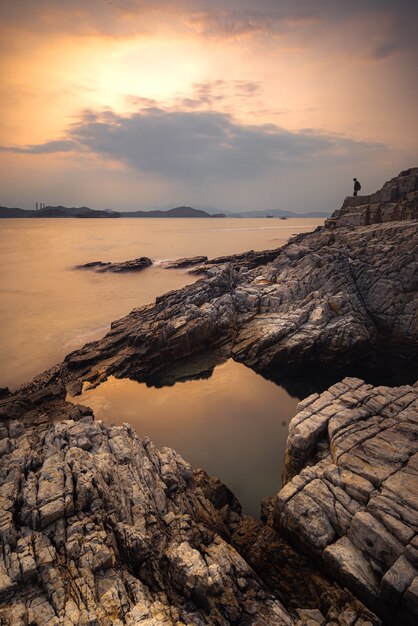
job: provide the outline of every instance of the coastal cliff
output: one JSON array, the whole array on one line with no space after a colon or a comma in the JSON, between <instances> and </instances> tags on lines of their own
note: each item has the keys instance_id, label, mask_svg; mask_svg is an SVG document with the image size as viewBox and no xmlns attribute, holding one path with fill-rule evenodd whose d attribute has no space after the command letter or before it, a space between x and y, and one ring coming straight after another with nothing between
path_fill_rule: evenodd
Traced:
<instances>
[{"instance_id":1,"label":"coastal cliff","mask_svg":"<svg viewBox=\"0 0 418 626\"><path fill-rule=\"evenodd\" d=\"M0 404L1 500L0 618L3 624L40 624L72 626L76 624L207 625L333 624L363 626L381 623L362 603L378 613L387 624L414 624L418 614L417 596L416 495L417 386L376 387L351 378L303 401L290 427L285 473L287 483L275 498L263 504L263 523L243 516L238 502L227 488L201 471L196 472L171 449L157 450L148 439L140 439L129 426L109 427L94 419L89 408L66 402L67 393L80 393L84 386L97 386L111 375L154 383L163 381L167 371L194 354L217 351L222 358L231 357L262 372L274 367L331 366L341 371L355 364L377 365L395 357L404 362L409 377L414 379L418 346L417 293L418 167L402 173L390 186L399 190L379 197L380 209L375 211L376 196L347 200L342 210L316 232L298 236L278 250L212 260L206 277L118 320L104 338L68 355L64 362L12 393L5 390ZM296 550L282 538L287 536Z\"/></svg>"}]
</instances>

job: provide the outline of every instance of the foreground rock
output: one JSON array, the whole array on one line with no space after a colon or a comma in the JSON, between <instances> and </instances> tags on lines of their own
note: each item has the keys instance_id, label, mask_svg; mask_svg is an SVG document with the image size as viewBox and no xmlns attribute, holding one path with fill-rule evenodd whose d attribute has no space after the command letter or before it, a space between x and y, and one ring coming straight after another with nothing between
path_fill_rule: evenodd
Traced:
<instances>
[{"instance_id":1,"label":"foreground rock","mask_svg":"<svg viewBox=\"0 0 418 626\"><path fill-rule=\"evenodd\" d=\"M8 407L3 403L0 443L2 449L0 498L2 506L0 529L2 548L0 563L0 623L9 626L36 624L52 626L122 625L161 626L200 626L240 624L263 626L302 624L313 626L312 615L321 616L320 624L329 622L343 605L359 626L378 623L375 617L351 596L322 577L305 562L305 571L316 576L309 593L296 592L288 581L289 593L282 593L290 608L286 610L280 600L280 564L276 568L276 578L267 585L234 547L233 530L239 547L243 524L238 503L227 489L200 471L194 476L189 465L171 449L157 450L148 439L140 439L130 426L109 427L94 419L88 408L65 403L62 387L56 386L47 397L33 396L17 409L20 419L7 418ZM282 542L288 556L286 573L293 581L298 574L301 558ZM344 626L346 621L331 621Z\"/></svg>"},{"instance_id":2,"label":"foreground rock","mask_svg":"<svg viewBox=\"0 0 418 626\"><path fill-rule=\"evenodd\" d=\"M299 412L290 422L284 478L287 483L274 500L270 522L303 551L318 559L326 571L351 590L389 624L412 626L418 621L418 385L397 388L373 387L357 379L347 378L320 395L312 395L298 405Z\"/></svg>"},{"instance_id":3,"label":"foreground rock","mask_svg":"<svg viewBox=\"0 0 418 626\"><path fill-rule=\"evenodd\" d=\"M75 269L90 269L99 272L111 272L118 273L139 271L152 265L152 260L147 257L141 257L136 259L130 260L123 262L116 263L97 261L90 262L80 265L75 266Z\"/></svg>"}]
</instances>

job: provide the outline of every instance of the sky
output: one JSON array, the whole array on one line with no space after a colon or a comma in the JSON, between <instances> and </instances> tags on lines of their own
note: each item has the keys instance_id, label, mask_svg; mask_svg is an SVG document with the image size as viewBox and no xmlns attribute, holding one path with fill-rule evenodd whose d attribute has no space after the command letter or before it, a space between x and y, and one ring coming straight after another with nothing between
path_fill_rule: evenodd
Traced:
<instances>
[{"instance_id":1,"label":"sky","mask_svg":"<svg viewBox=\"0 0 418 626\"><path fill-rule=\"evenodd\" d=\"M0 7L0 205L35 208L35 202L120 210L166 208L182 205L231 211L278 209L300 212L333 210L352 192L352 177L360 178L363 193L371 193L403 169L418 165L416 104L418 93L418 2L411 0L2 0Z\"/></svg>"}]
</instances>

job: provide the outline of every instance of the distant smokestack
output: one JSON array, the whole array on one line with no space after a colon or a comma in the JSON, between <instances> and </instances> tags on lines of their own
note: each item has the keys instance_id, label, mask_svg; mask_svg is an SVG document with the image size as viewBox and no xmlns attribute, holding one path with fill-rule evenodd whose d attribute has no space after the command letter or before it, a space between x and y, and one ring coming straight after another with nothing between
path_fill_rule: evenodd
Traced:
<instances>
[{"instance_id":1,"label":"distant smokestack","mask_svg":"<svg viewBox=\"0 0 418 626\"><path fill-rule=\"evenodd\" d=\"M36 202L36 209L34 210L38 211L38 202Z\"/></svg>"}]
</instances>

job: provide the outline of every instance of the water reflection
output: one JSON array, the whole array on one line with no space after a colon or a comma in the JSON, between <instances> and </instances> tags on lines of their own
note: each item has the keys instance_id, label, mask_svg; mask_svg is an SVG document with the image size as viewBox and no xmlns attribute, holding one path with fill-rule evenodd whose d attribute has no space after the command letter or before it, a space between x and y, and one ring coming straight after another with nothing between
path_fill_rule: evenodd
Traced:
<instances>
[{"instance_id":1,"label":"water reflection","mask_svg":"<svg viewBox=\"0 0 418 626\"><path fill-rule=\"evenodd\" d=\"M175 375L162 377L153 383L163 384L164 380L172 386L158 388L126 379L119 380L112 377L95 389L85 391L74 400L92 407L96 416L108 423L121 424L126 421L133 425L140 436L149 436L157 446L168 446L173 448L195 467L203 467L207 472L220 478L237 496L246 512L259 516L261 497L275 494L280 487L288 424L295 411L298 400L290 396L285 390L242 365L230 360L214 368L216 355L212 355L214 360L210 366L202 368L202 362L189 363L191 371L183 373L185 379L192 373L192 378L206 376L204 379L173 383L181 378L180 373L185 364L177 366Z\"/></svg>"}]
</instances>

